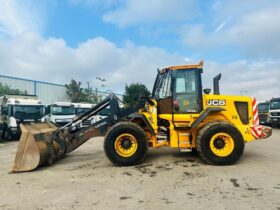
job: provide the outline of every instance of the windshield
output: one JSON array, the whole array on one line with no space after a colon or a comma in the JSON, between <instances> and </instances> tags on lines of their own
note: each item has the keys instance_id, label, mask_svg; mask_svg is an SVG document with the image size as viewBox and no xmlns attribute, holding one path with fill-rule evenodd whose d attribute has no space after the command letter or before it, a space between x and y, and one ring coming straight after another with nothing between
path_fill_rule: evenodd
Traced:
<instances>
[{"instance_id":1,"label":"windshield","mask_svg":"<svg viewBox=\"0 0 280 210\"><path fill-rule=\"evenodd\" d=\"M260 103L258 106L258 111L261 112L268 112L269 110L269 104L267 103Z\"/></svg>"},{"instance_id":2,"label":"windshield","mask_svg":"<svg viewBox=\"0 0 280 210\"><path fill-rule=\"evenodd\" d=\"M280 109L280 99L276 99L278 100L272 100L270 103L270 109L275 110L276 109Z\"/></svg>"},{"instance_id":3,"label":"windshield","mask_svg":"<svg viewBox=\"0 0 280 210\"><path fill-rule=\"evenodd\" d=\"M14 105L13 108L13 116L17 119L23 119L21 120L28 119L39 119L43 117L44 111L44 107L42 106L24 105Z\"/></svg>"},{"instance_id":4,"label":"windshield","mask_svg":"<svg viewBox=\"0 0 280 210\"><path fill-rule=\"evenodd\" d=\"M51 109L51 114L54 115L75 115L75 110L74 106L52 106Z\"/></svg>"},{"instance_id":5,"label":"windshield","mask_svg":"<svg viewBox=\"0 0 280 210\"><path fill-rule=\"evenodd\" d=\"M81 114L91 109L89 108L75 108L75 111L77 115Z\"/></svg>"}]
</instances>

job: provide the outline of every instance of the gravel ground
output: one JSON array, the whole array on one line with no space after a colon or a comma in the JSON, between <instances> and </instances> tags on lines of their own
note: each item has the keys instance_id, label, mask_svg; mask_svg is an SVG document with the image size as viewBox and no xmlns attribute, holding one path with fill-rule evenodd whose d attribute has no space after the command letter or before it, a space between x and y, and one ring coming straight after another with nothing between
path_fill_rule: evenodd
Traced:
<instances>
[{"instance_id":1,"label":"gravel ground","mask_svg":"<svg viewBox=\"0 0 280 210\"><path fill-rule=\"evenodd\" d=\"M181 153L176 149L163 148L150 150L147 160L142 165L130 167L114 167L107 159L103 151L103 138L94 138L50 167L43 167L33 172L14 174L10 174L17 146L17 142L8 142L0 143L0 209L88 209L194 209L273 209L280 210L280 129L273 129L273 136L266 140L256 141L246 145L243 157L235 166L210 166L201 162L197 156L189 153Z\"/></svg>"}]
</instances>

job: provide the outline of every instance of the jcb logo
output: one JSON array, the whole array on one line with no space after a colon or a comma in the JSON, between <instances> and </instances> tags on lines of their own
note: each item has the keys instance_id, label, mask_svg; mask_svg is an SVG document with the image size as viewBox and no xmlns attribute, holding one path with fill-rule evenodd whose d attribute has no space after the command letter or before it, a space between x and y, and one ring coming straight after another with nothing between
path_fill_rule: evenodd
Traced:
<instances>
[{"instance_id":1,"label":"jcb logo","mask_svg":"<svg viewBox=\"0 0 280 210\"><path fill-rule=\"evenodd\" d=\"M208 106L226 106L226 100L225 100L211 99L213 100L208 100L207 103Z\"/></svg>"}]
</instances>

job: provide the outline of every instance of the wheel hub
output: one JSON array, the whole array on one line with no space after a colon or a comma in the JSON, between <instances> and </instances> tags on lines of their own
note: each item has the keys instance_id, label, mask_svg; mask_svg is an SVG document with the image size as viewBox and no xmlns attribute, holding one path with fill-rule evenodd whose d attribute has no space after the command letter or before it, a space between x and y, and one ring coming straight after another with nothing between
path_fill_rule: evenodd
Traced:
<instances>
[{"instance_id":1,"label":"wheel hub","mask_svg":"<svg viewBox=\"0 0 280 210\"><path fill-rule=\"evenodd\" d=\"M223 149L224 148L226 144L224 140L225 139L219 138L218 138L214 140L214 146L218 149Z\"/></svg>"},{"instance_id":2,"label":"wheel hub","mask_svg":"<svg viewBox=\"0 0 280 210\"><path fill-rule=\"evenodd\" d=\"M222 157L226 157L230 155L234 149L234 147L235 147L233 138L227 133L219 132L221 133L216 133L210 140L210 148L212 153L217 156Z\"/></svg>"},{"instance_id":3,"label":"wheel hub","mask_svg":"<svg viewBox=\"0 0 280 210\"><path fill-rule=\"evenodd\" d=\"M128 133L125 133L118 136L115 141L115 150L120 156L125 157L129 157L135 154L136 151L138 147L138 143L135 137L132 135Z\"/></svg>"},{"instance_id":4,"label":"wheel hub","mask_svg":"<svg viewBox=\"0 0 280 210\"><path fill-rule=\"evenodd\" d=\"M130 141L128 138L124 138L121 142L121 147L122 145L123 149L129 149L132 145L131 139Z\"/></svg>"}]
</instances>

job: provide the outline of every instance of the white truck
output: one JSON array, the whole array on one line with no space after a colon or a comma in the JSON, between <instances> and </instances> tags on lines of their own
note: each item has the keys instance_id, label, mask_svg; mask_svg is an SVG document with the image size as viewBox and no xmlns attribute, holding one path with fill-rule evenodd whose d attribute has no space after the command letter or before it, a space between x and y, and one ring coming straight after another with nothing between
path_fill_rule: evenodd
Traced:
<instances>
[{"instance_id":1,"label":"white truck","mask_svg":"<svg viewBox=\"0 0 280 210\"><path fill-rule=\"evenodd\" d=\"M84 127L86 127L94 123L95 123L100 120L105 118L110 115L110 108L108 107L98 113L87 120L83 121L81 125L79 126ZM76 116L77 116L89 110L97 104L80 103L71 103L74 105L76 112Z\"/></svg>"},{"instance_id":2,"label":"white truck","mask_svg":"<svg viewBox=\"0 0 280 210\"><path fill-rule=\"evenodd\" d=\"M75 112L76 116L80 115L89 110L94 106L94 104L84 103L71 103L73 104L75 108ZM92 124L92 118L89 119L84 121L83 121L80 126L82 127L86 127Z\"/></svg>"},{"instance_id":3,"label":"white truck","mask_svg":"<svg viewBox=\"0 0 280 210\"><path fill-rule=\"evenodd\" d=\"M280 98L273 98L270 100L269 113L270 121L272 126L275 127L279 127L280 125Z\"/></svg>"},{"instance_id":4,"label":"white truck","mask_svg":"<svg viewBox=\"0 0 280 210\"><path fill-rule=\"evenodd\" d=\"M54 102L54 103L47 105L46 108L45 117L41 120L43 121L47 121L52 122L58 125L59 126L63 126L72 121L72 119L76 116L75 109L74 105L70 102Z\"/></svg>"},{"instance_id":5,"label":"white truck","mask_svg":"<svg viewBox=\"0 0 280 210\"><path fill-rule=\"evenodd\" d=\"M38 100L37 96L31 95L7 95L0 97L0 139L13 139L15 140L19 138L21 131L19 126L21 124L19 123L40 121L44 114L44 106L41 100Z\"/></svg>"}]
</instances>

